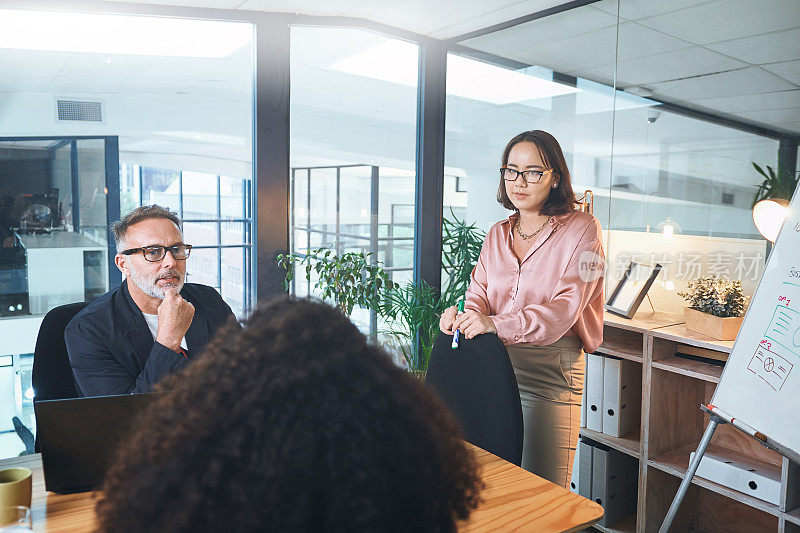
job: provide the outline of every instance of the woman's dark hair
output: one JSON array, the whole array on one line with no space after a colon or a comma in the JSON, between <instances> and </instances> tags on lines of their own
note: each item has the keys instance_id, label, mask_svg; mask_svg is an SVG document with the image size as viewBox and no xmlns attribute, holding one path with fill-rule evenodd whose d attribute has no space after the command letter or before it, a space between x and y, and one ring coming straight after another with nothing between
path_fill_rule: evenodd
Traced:
<instances>
[{"instance_id":1,"label":"woman's dark hair","mask_svg":"<svg viewBox=\"0 0 800 533\"><path fill-rule=\"evenodd\" d=\"M571 177L561 148L557 140L550 134L541 130L533 130L520 133L510 140L503 152L501 162L501 168L507 165L510 152L515 145L522 142L531 142L537 146L543 163L552 170L555 179L558 183L558 187L551 188L542 208L540 214L549 216L566 214L574 210L577 202L571 183ZM497 195L497 201L507 209L517 211L507 194L503 177L501 175Z\"/></svg>"},{"instance_id":2,"label":"woman's dark hair","mask_svg":"<svg viewBox=\"0 0 800 533\"><path fill-rule=\"evenodd\" d=\"M371 345L345 316L326 304L288 298L275 301L256 311L241 332L230 326L210 344L198 360L157 388L174 390L160 398L139 418L133 435L109 470L97 508L101 532L302 531L456 531L455 519L465 519L478 503L482 486L473 457L464 444L453 418L423 384L395 366L381 349Z\"/></svg>"}]
</instances>

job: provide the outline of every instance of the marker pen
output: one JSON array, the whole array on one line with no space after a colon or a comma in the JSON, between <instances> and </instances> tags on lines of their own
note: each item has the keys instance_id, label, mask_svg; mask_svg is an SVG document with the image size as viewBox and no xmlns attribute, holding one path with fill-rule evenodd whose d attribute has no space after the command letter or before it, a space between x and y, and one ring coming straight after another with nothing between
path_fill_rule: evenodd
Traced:
<instances>
[{"instance_id":1,"label":"marker pen","mask_svg":"<svg viewBox=\"0 0 800 533\"><path fill-rule=\"evenodd\" d=\"M456 329L454 333L452 342L451 347L453 349L458 349L459 345L460 330ZM461 299L463 300L459 300L457 310L457 316L464 311L465 300Z\"/></svg>"}]
</instances>

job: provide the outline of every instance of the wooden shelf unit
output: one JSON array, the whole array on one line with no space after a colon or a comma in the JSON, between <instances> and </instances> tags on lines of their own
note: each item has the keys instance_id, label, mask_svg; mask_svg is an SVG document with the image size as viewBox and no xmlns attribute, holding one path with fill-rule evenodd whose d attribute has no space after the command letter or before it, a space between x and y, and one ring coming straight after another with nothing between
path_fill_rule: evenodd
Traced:
<instances>
[{"instance_id":1,"label":"wooden shelf unit","mask_svg":"<svg viewBox=\"0 0 800 533\"><path fill-rule=\"evenodd\" d=\"M634 533L636 530L636 514L634 513L614 524L615 525L611 527L602 526L598 524L593 527L605 533Z\"/></svg>"},{"instance_id":2,"label":"wooden shelf unit","mask_svg":"<svg viewBox=\"0 0 800 533\"><path fill-rule=\"evenodd\" d=\"M708 403L722 375L723 366L676 355L687 347L699 348L718 359L724 359L731 351L734 341L717 341L686 329L681 315L647 312L638 314L631 320L606 313L603 344L596 352L642 363L642 392L641 421L639 431L617 438L581 427L581 435L638 458L640 465L637 510L635 514L609 527L593 526L598 530L608 532L632 532L647 533L657 531L676 493L681 480L688 467L690 454L695 451L708 422L708 417L700 409L700 405ZM766 531L800 533L800 465L794 464L728 425L720 425L710 444L710 451L733 451L758 461L763 468L780 475L782 481L780 505L775 505L695 476L671 531L726 532L752 533Z\"/></svg>"},{"instance_id":3,"label":"wooden shelf unit","mask_svg":"<svg viewBox=\"0 0 800 533\"><path fill-rule=\"evenodd\" d=\"M586 428L580 428L580 435L593 440L639 459L641 458L640 428L636 428L631 432L621 437L615 437L593 430Z\"/></svg>"}]
</instances>

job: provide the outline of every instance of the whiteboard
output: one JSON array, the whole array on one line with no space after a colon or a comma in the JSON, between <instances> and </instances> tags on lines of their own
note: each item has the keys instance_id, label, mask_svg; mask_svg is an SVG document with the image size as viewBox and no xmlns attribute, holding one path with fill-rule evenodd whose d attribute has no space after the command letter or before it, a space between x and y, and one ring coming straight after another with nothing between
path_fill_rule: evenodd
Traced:
<instances>
[{"instance_id":1,"label":"whiteboard","mask_svg":"<svg viewBox=\"0 0 800 533\"><path fill-rule=\"evenodd\" d=\"M769 257L763 276L756 290L711 402L714 406L765 435L769 444L788 457L797 459L800 448L800 424L796 421L800 410L800 195L795 194L789 208L789 212Z\"/></svg>"}]
</instances>

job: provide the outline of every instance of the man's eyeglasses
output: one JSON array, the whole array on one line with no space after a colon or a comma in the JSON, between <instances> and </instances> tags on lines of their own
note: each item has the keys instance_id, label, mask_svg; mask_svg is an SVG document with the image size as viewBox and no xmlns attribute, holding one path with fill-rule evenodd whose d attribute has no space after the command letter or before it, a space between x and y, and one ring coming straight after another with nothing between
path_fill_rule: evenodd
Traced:
<instances>
[{"instance_id":1,"label":"man's eyeglasses","mask_svg":"<svg viewBox=\"0 0 800 533\"><path fill-rule=\"evenodd\" d=\"M175 260L185 260L189 257L192 246L187 244L179 244L166 247L158 245L154 245L131 249L120 252L123 255L130 255L141 252L146 261L153 262L161 261L169 250Z\"/></svg>"},{"instance_id":2,"label":"man's eyeglasses","mask_svg":"<svg viewBox=\"0 0 800 533\"><path fill-rule=\"evenodd\" d=\"M500 171L502 178L507 181L512 182L516 181L519 175L522 175L523 181L527 184L537 184L542 178L544 173L551 169L539 170L531 170L519 171L515 169L507 167L502 167Z\"/></svg>"}]
</instances>

